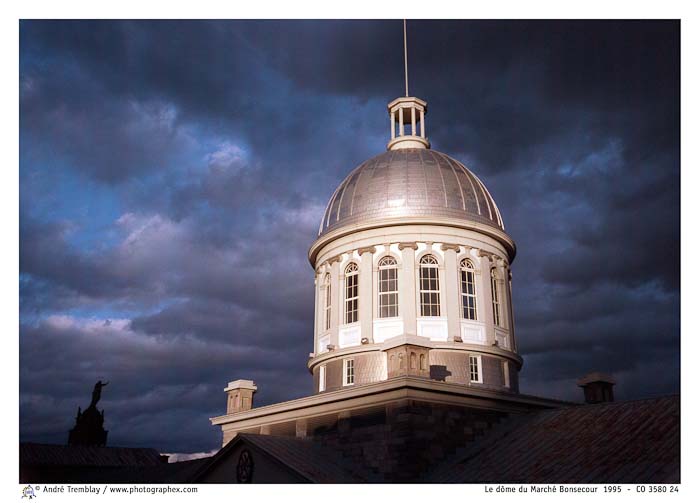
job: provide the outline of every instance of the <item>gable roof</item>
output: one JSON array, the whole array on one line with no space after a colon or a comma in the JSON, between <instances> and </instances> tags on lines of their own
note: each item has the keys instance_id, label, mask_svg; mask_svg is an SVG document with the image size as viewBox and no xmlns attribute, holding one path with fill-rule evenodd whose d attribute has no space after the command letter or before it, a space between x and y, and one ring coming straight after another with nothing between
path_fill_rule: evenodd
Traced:
<instances>
[{"instance_id":1,"label":"gable roof","mask_svg":"<svg viewBox=\"0 0 700 503\"><path fill-rule=\"evenodd\" d=\"M512 417L435 469L427 478L426 482L479 483L676 483L680 483L680 396L569 407Z\"/></svg>"},{"instance_id":2,"label":"gable roof","mask_svg":"<svg viewBox=\"0 0 700 503\"><path fill-rule=\"evenodd\" d=\"M198 470L190 480L194 482L201 482L204 476L216 465L224 459L234 448L242 443L255 447L267 454L290 470L309 482L318 483L352 483L365 482L364 478L352 469L342 458L340 454L312 440L273 435L265 435L245 433L240 433Z\"/></svg>"}]
</instances>

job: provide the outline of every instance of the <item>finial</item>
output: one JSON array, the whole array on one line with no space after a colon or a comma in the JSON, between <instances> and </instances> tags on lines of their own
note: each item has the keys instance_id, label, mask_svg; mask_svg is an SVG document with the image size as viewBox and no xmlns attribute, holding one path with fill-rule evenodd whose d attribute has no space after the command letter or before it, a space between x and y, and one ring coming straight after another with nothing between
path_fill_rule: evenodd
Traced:
<instances>
[{"instance_id":1,"label":"finial","mask_svg":"<svg viewBox=\"0 0 700 503\"><path fill-rule=\"evenodd\" d=\"M406 19L403 20L404 42L404 51L405 73L405 96L407 97L409 96L408 85L408 75L407 52L407 46L406 23Z\"/></svg>"},{"instance_id":2,"label":"finial","mask_svg":"<svg viewBox=\"0 0 700 503\"><path fill-rule=\"evenodd\" d=\"M425 135L425 116L427 113L427 103L415 97L409 97L408 78L407 40L406 19L403 20L404 38L404 58L405 80L405 97L397 98L387 105L391 121L391 139L387 146L387 150L394 150L412 148L430 148L430 143ZM406 135L405 128L409 123L411 126L411 133ZM420 125L420 133L417 132L418 125ZM397 132L397 120L398 122L398 135Z\"/></svg>"}]
</instances>

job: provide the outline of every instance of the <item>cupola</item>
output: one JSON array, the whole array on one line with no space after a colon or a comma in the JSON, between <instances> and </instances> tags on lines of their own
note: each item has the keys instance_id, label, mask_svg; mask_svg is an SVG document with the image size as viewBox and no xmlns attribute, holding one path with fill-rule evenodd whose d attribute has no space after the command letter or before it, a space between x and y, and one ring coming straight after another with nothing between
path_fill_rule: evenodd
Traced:
<instances>
[{"instance_id":1,"label":"cupola","mask_svg":"<svg viewBox=\"0 0 700 503\"><path fill-rule=\"evenodd\" d=\"M427 113L427 102L415 97L398 97L387 105L391 122L391 139L387 146L388 150L411 149L420 148L421 149L430 148L430 143L426 137L425 132L425 116ZM405 131L410 128L409 132Z\"/></svg>"}]
</instances>

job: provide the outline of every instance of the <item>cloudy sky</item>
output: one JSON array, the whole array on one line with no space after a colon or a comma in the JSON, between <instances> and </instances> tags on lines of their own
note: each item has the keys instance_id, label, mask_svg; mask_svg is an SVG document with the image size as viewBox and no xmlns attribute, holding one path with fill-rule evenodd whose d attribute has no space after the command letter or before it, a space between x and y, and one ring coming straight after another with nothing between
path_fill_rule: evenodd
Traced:
<instances>
[{"instance_id":1,"label":"cloudy sky","mask_svg":"<svg viewBox=\"0 0 700 503\"><path fill-rule=\"evenodd\" d=\"M304 362L313 345L313 272L305 256L334 187L360 162L382 152L390 135L385 103L403 94L403 45L401 21L33 22L20 23L20 440L65 443L78 406L87 407L94 382L108 379L102 401L111 445L148 446L169 452L207 451L220 445L220 434L207 420L225 410L225 383L238 378L254 379L259 386L258 405L309 395L312 383ZM679 392L680 352L680 101L679 24L675 22L604 22L408 21L411 94L428 100L427 132L434 148L462 161L483 180L498 203L508 231L518 245L513 284L516 334L525 363L521 375L522 392L579 400L575 379L594 369L615 374L620 400Z\"/></svg>"}]
</instances>

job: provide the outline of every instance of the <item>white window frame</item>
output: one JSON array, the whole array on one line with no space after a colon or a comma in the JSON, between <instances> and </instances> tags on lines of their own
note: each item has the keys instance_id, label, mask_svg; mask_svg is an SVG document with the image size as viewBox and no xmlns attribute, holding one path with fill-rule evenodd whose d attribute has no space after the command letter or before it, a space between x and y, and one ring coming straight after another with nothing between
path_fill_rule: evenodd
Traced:
<instances>
[{"instance_id":1,"label":"white window frame","mask_svg":"<svg viewBox=\"0 0 700 503\"><path fill-rule=\"evenodd\" d=\"M460 273L459 277L460 287L460 297L461 301L460 310L460 315L462 319L473 321L478 321L478 312L476 286L476 271L472 262L468 259L463 259L460 263ZM465 317L465 301L469 306L469 299L473 299L473 317ZM471 278L472 294L468 293L468 288L470 276ZM467 287L467 291L465 291L465 287Z\"/></svg>"},{"instance_id":2,"label":"white window frame","mask_svg":"<svg viewBox=\"0 0 700 503\"><path fill-rule=\"evenodd\" d=\"M354 359L350 358L343 360L343 386L349 386L355 384L355 370Z\"/></svg>"},{"instance_id":3,"label":"white window frame","mask_svg":"<svg viewBox=\"0 0 700 503\"><path fill-rule=\"evenodd\" d=\"M470 382L475 383L483 383L483 375L482 366L481 355L469 355L469 372ZM474 370L476 370L476 376L473 374L475 374Z\"/></svg>"},{"instance_id":4,"label":"white window frame","mask_svg":"<svg viewBox=\"0 0 700 503\"><path fill-rule=\"evenodd\" d=\"M398 269L398 263L394 257L388 255L380 259L378 263L378 280L377 289L378 293L377 318L385 319L388 318L395 318L399 316L398 303L399 290L398 285L399 280ZM389 272L393 272L394 276L393 282L395 286L394 290L389 289L392 281L389 277ZM386 316L383 315L383 307L388 311ZM395 302L391 303L392 295ZM384 286L388 289L383 290ZM388 276L385 279L384 275Z\"/></svg>"},{"instance_id":5,"label":"white window frame","mask_svg":"<svg viewBox=\"0 0 700 503\"><path fill-rule=\"evenodd\" d=\"M326 365L321 365L319 368L319 392L322 392L326 390Z\"/></svg>"},{"instance_id":6,"label":"white window frame","mask_svg":"<svg viewBox=\"0 0 700 503\"><path fill-rule=\"evenodd\" d=\"M427 254L420 258L419 267L419 305L421 317L439 317L441 310L439 267L439 262L432 254ZM424 271L430 271L436 275L432 278L428 276L427 281L429 283L434 279L435 283L436 289L430 289L430 283L427 289L423 289L423 275ZM429 299L432 295L436 295L436 303L431 302L427 303L424 302L424 293ZM434 308L436 308L436 313L433 314ZM427 309L428 314L425 313Z\"/></svg>"},{"instance_id":7,"label":"white window frame","mask_svg":"<svg viewBox=\"0 0 700 503\"><path fill-rule=\"evenodd\" d=\"M492 305L493 313L494 325L498 327L503 327L502 323L502 314L500 298L499 285L499 281L497 277L496 269L492 267L491 272L491 287Z\"/></svg>"},{"instance_id":8,"label":"white window frame","mask_svg":"<svg viewBox=\"0 0 700 503\"><path fill-rule=\"evenodd\" d=\"M331 275L327 272L324 279L324 319L324 323L325 331L329 331L331 327L332 292L331 287Z\"/></svg>"},{"instance_id":9,"label":"white window frame","mask_svg":"<svg viewBox=\"0 0 700 503\"><path fill-rule=\"evenodd\" d=\"M344 312L344 318L345 324L351 324L359 321L359 267L356 262L351 262L345 269L345 299L344 303L345 307ZM354 292L350 291L350 277L353 280ZM353 297L348 295L354 293Z\"/></svg>"}]
</instances>

